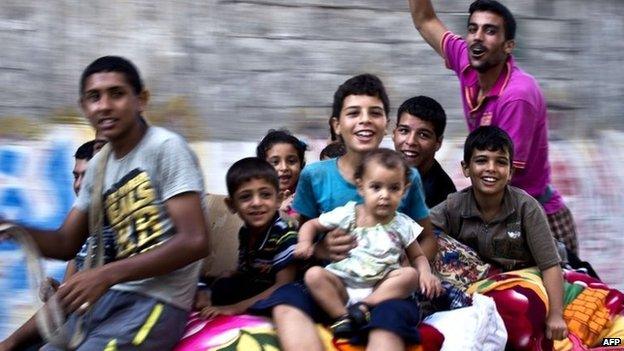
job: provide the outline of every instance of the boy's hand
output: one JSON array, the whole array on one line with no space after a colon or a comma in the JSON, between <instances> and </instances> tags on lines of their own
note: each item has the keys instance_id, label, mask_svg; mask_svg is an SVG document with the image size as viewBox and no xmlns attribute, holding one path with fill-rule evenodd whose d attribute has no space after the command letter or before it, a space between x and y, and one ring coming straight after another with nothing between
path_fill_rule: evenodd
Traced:
<instances>
[{"instance_id":1,"label":"boy's hand","mask_svg":"<svg viewBox=\"0 0 624 351\"><path fill-rule=\"evenodd\" d=\"M440 280L434 275L430 273L421 273L419 279L421 293L429 299L440 296L444 291L441 284Z\"/></svg>"},{"instance_id":2,"label":"boy's hand","mask_svg":"<svg viewBox=\"0 0 624 351\"><path fill-rule=\"evenodd\" d=\"M553 313L548 316L545 323L546 325L546 331L545 335L548 339L553 340L561 340L567 337L568 333L567 326L561 314Z\"/></svg>"},{"instance_id":3,"label":"boy's hand","mask_svg":"<svg viewBox=\"0 0 624 351\"><path fill-rule=\"evenodd\" d=\"M211 307L211 295L209 291L202 289L197 291L195 295L193 309L196 310L200 311L207 307Z\"/></svg>"},{"instance_id":4,"label":"boy's hand","mask_svg":"<svg viewBox=\"0 0 624 351\"><path fill-rule=\"evenodd\" d=\"M46 278L45 282L42 282L39 287L39 297L43 302L47 302L50 296L54 294L58 289L60 285L60 282L55 279L51 277L46 277Z\"/></svg>"},{"instance_id":5,"label":"boy's hand","mask_svg":"<svg viewBox=\"0 0 624 351\"><path fill-rule=\"evenodd\" d=\"M349 251L357 246L357 242L354 236L349 234L346 230L340 228L336 228L327 233L323 241L325 244L329 254L329 259L332 261L339 261L347 257L348 257Z\"/></svg>"},{"instance_id":6,"label":"boy's hand","mask_svg":"<svg viewBox=\"0 0 624 351\"><path fill-rule=\"evenodd\" d=\"M203 319L208 319L216 317L220 315L234 315L239 314L244 312L239 309L236 305L228 305L224 306L209 306L202 309L199 316Z\"/></svg>"},{"instance_id":7,"label":"boy's hand","mask_svg":"<svg viewBox=\"0 0 624 351\"><path fill-rule=\"evenodd\" d=\"M90 306L96 303L99 298L113 285L106 271L106 265L100 267L78 272L70 277L67 281L60 285L57 294L66 313L72 313L75 311L82 313Z\"/></svg>"},{"instance_id":8,"label":"boy's hand","mask_svg":"<svg viewBox=\"0 0 624 351\"><path fill-rule=\"evenodd\" d=\"M285 190L282 194L282 201L280 207L280 211L287 213L291 210L294 197L294 193L293 193L289 190Z\"/></svg>"},{"instance_id":9,"label":"boy's hand","mask_svg":"<svg viewBox=\"0 0 624 351\"><path fill-rule=\"evenodd\" d=\"M297 244L294 251L294 255L296 258L303 259L308 259L313 255L314 249L314 248L311 242L307 241L301 241L297 243Z\"/></svg>"}]
</instances>

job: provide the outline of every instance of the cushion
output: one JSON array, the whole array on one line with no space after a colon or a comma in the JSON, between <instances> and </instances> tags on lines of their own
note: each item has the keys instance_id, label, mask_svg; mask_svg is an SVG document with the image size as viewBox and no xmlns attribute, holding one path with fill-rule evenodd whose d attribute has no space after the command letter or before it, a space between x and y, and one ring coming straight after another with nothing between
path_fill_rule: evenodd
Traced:
<instances>
[{"instance_id":1,"label":"cushion","mask_svg":"<svg viewBox=\"0 0 624 351\"><path fill-rule=\"evenodd\" d=\"M238 253L238 232L243 223L239 217L231 212L224 202L226 195L207 194L205 198L206 208L205 213L209 231L210 241L210 250L203 262L203 275L211 277L216 277L220 275L224 272L235 270L237 266Z\"/></svg>"}]
</instances>

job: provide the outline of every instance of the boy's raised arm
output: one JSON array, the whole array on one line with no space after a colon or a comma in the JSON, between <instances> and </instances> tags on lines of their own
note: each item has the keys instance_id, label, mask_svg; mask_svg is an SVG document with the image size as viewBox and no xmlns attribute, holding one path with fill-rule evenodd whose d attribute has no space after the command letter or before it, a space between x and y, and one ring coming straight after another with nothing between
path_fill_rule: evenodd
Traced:
<instances>
[{"instance_id":1,"label":"boy's raised arm","mask_svg":"<svg viewBox=\"0 0 624 351\"><path fill-rule=\"evenodd\" d=\"M58 289L58 294L64 306L68 307L67 312L73 312L85 302L93 303L112 286L118 283L148 278L168 273L185 266L205 256L208 251L208 237L207 228L201 206L200 193L194 192L185 192L168 199L165 203L166 209L176 229L176 234L163 244L148 251L125 259L109 263L100 267L76 273Z\"/></svg>"},{"instance_id":2,"label":"boy's raised arm","mask_svg":"<svg viewBox=\"0 0 624 351\"><path fill-rule=\"evenodd\" d=\"M409 6L413 22L416 28L420 33L423 38L440 56L444 56L441 45L441 41L444 34L448 30L437 16L430 0L409 0Z\"/></svg>"}]
</instances>

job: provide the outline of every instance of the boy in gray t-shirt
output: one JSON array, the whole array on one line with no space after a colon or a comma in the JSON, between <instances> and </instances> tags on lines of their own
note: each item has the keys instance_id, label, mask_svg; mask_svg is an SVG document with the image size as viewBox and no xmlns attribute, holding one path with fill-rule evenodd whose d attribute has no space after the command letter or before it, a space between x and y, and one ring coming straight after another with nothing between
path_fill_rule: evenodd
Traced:
<instances>
[{"instance_id":1,"label":"boy in gray t-shirt","mask_svg":"<svg viewBox=\"0 0 624 351\"><path fill-rule=\"evenodd\" d=\"M72 258L89 235L89 212L96 208L102 211L103 246L114 248L106 251L105 265L77 272L59 288L57 295L66 312L72 314L69 319L70 336L78 315L89 313L82 328L86 336L77 350L109 349L137 349L142 350L171 349L182 335L198 278L199 260L208 252L208 238L202 209L203 181L196 157L181 137L164 129L147 125L142 116L149 94L143 87L138 71L129 61L120 57L106 56L96 60L83 71L80 84L80 101L83 111L90 122L110 142L90 163L77 201L60 229L54 232L28 229L44 256L60 259ZM94 192L100 180L102 184L101 204L91 204L98 198ZM45 345L43 350L56 350L55 346ZM99 171L104 163L104 172Z\"/></svg>"}]
</instances>

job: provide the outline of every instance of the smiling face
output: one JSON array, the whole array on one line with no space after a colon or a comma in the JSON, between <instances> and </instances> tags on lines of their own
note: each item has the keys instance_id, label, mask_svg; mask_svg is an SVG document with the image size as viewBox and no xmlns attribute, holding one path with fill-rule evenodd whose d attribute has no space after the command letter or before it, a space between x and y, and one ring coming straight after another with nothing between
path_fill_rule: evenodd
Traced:
<instances>
[{"instance_id":1,"label":"smiling face","mask_svg":"<svg viewBox=\"0 0 624 351\"><path fill-rule=\"evenodd\" d=\"M478 200L483 198L495 196L503 194L505 187L511 179L512 171L509 152L505 150L500 150L494 151L474 149L468 165L462 160L462 167L464 176L469 177L472 185L475 196Z\"/></svg>"},{"instance_id":2,"label":"smiling face","mask_svg":"<svg viewBox=\"0 0 624 351\"><path fill-rule=\"evenodd\" d=\"M294 192L300 175L302 162L299 158L297 151L293 145L289 143L276 143L266 151L266 160L275 168L278 173L280 190L282 192L287 190Z\"/></svg>"},{"instance_id":3,"label":"smiling face","mask_svg":"<svg viewBox=\"0 0 624 351\"><path fill-rule=\"evenodd\" d=\"M268 228L273 217L278 210L280 205L279 196L276 188L268 181L262 178L254 178L241 184L231 197L226 199L226 203L231 210L239 215L247 227L253 232L260 232Z\"/></svg>"},{"instance_id":4,"label":"smiling face","mask_svg":"<svg viewBox=\"0 0 624 351\"><path fill-rule=\"evenodd\" d=\"M433 123L419 118L408 113L404 112L399 118L398 124L393 133L392 138L394 145L396 151L400 153L411 167L416 167L423 174L430 169L433 164L435 154L439 149L441 145L441 139L438 139L435 133Z\"/></svg>"},{"instance_id":5,"label":"smiling face","mask_svg":"<svg viewBox=\"0 0 624 351\"><path fill-rule=\"evenodd\" d=\"M94 128L106 139L112 142L118 142L134 132L139 130L140 126L139 119L147 101L148 92L144 91L137 95L127 81L123 73L117 72L102 72L92 74L85 81L84 90L80 103L84 113Z\"/></svg>"},{"instance_id":6,"label":"smiling face","mask_svg":"<svg viewBox=\"0 0 624 351\"><path fill-rule=\"evenodd\" d=\"M502 17L492 12L476 11L471 15L467 29L466 41L468 46L468 56L471 67L482 73L505 63L507 57L512 51L515 45L514 40L506 40L504 30L504 21Z\"/></svg>"},{"instance_id":7,"label":"smiling face","mask_svg":"<svg viewBox=\"0 0 624 351\"><path fill-rule=\"evenodd\" d=\"M394 217L395 213L401 202L402 197L409 186L405 177L405 170L400 167L391 169L384 166L377 161L373 160L367 165L361 178L356 180L358 192L364 200L364 207L367 215L372 217L378 223L387 223Z\"/></svg>"},{"instance_id":8,"label":"smiling face","mask_svg":"<svg viewBox=\"0 0 624 351\"><path fill-rule=\"evenodd\" d=\"M385 134L388 119L382 102L378 97L365 95L348 95L343 102L343 107L338 118L331 118L336 134L340 135L344 143L347 153L364 153L378 148Z\"/></svg>"}]
</instances>

